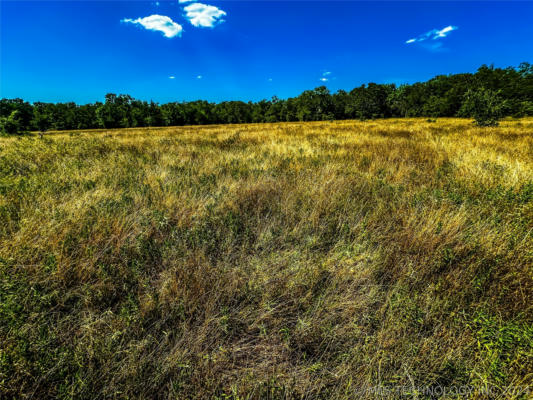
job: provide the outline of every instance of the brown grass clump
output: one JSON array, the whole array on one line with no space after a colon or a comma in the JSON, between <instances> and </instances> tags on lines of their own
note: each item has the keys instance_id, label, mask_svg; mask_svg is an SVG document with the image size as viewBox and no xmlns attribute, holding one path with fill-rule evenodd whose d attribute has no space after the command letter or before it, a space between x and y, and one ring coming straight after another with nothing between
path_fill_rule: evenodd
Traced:
<instances>
[{"instance_id":1,"label":"brown grass clump","mask_svg":"<svg viewBox=\"0 0 533 400\"><path fill-rule=\"evenodd\" d=\"M443 119L431 124L419 119L358 122L354 121L139 129L61 133L39 136L0 138L0 398L264 399L447 398L527 398L533 377L533 120L507 121L496 128L478 128L463 119Z\"/></svg>"}]
</instances>

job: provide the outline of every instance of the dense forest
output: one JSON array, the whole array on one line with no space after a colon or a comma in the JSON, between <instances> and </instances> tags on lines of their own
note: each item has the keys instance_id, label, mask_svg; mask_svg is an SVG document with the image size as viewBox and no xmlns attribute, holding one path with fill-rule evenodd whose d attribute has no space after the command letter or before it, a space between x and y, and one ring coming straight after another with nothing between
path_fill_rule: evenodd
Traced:
<instances>
[{"instance_id":1,"label":"dense forest","mask_svg":"<svg viewBox=\"0 0 533 400\"><path fill-rule=\"evenodd\" d=\"M333 94L324 86L305 91L298 96L284 100L276 97L256 102L228 101L213 103L205 101L177 102L162 104L137 100L128 95L106 94L104 103L78 105L73 102L55 104L38 102L31 104L20 99L1 99L0 104L0 128L3 133L13 134L31 131L159 126L294 121L308 121L342 119L366 119L396 117L473 117L477 108L489 108L499 116L533 116L533 65L525 62L516 67L500 68L483 65L474 73L467 73L437 76L429 81L403 85L369 83L348 91L340 90ZM481 101L472 103L473 98Z\"/></svg>"}]
</instances>

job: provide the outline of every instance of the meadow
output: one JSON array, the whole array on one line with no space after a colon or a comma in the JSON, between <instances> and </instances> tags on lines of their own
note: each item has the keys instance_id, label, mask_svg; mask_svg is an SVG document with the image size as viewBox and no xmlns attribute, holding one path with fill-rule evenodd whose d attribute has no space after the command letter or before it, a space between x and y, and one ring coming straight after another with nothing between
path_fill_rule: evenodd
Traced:
<instances>
[{"instance_id":1,"label":"meadow","mask_svg":"<svg viewBox=\"0 0 533 400\"><path fill-rule=\"evenodd\" d=\"M413 119L198 126L59 132L0 138L0 397L46 399L316 399L431 398L430 390L445 389L439 398L529 398L533 383L533 119L505 120L498 127L478 128L468 119ZM450 391L453 387L467 388L467 394Z\"/></svg>"}]
</instances>

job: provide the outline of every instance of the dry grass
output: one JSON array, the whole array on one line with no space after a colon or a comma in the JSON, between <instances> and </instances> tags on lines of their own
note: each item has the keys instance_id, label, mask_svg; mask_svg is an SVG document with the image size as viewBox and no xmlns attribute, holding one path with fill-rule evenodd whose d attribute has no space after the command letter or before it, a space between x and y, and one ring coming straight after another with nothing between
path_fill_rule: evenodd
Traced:
<instances>
[{"instance_id":1,"label":"dry grass","mask_svg":"<svg viewBox=\"0 0 533 400\"><path fill-rule=\"evenodd\" d=\"M139 129L51 134L45 137L0 138L0 398L43 398L280 399L428 398L426 393L390 392L383 396L360 390L364 386L445 387L471 385L470 398L495 398L483 393L483 387L527 386L533 384L533 120L509 121L496 128L476 128L467 120L441 119L436 123L408 119L366 122L325 122Z\"/></svg>"}]
</instances>

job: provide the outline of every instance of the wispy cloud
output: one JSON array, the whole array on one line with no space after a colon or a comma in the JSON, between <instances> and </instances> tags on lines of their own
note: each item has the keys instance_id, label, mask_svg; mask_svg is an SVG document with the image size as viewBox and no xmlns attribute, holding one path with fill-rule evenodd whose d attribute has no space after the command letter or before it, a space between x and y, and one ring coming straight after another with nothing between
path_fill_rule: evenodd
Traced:
<instances>
[{"instance_id":1,"label":"wispy cloud","mask_svg":"<svg viewBox=\"0 0 533 400\"><path fill-rule=\"evenodd\" d=\"M329 76L333 73L330 71L324 71L319 79L319 80L323 82L327 82L329 80Z\"/></svg>"},{"instance_id":2,"label":"wispy cloud","mask_svg":"<svg viewBox=\"0 0 533 400\"><path fill-rule=\"evenodd\" d=\"M179 3L186 3L191 2L196 0L179 0Z\"/></svg>"},{"instance_id":3,"label":"wispy cloud","mask_svg":"<svg viewBox=\"0 0 533 400\"><path fill-rule=\"evenodd\" d=\"M204 78L203 77L202 75L199 75L195 78L200 79Z\"/></svg>"},{"instance_id":4,"label":"wispy cloud","mask_svg":"<svg viewBox=\"0 0 533 400\"><path fill-rule=\"evenodd\" d=\"M444 38L451 32L459 28L455 26L450 25L440 30L434 29L429 31L414 38L409 39L404 43L408 44L421 42L429 40L436 40ZM436 46L439 47L441 46Z\"/></svg>"},{"instance_id":5,"label":"wispy cloud","mask_svg":"<svg viewBox=\"0 0 533 400\"><path fill-rule=\"evenodd\" d=\"M200 3L194 3L184 7L184 11L186 12L185 16L193 26L200 27L207 27L211 28L220 23L224 22L223 18L226 14L226 12L216 7L211 5L207 5Z\"/></svg>"},{"instance_id":6,"label":"wispy cloud","mask_svg":"<svg viewBox=\"0 0 533 400\"><path fill-rule=\"evenodd\" d=\"M169 79L175 79L175 76L169 76Z\"/></svg>"},{"instance_id":7,"label":"wispy cloud","mask_svg":"<svg viewBox=\"0 0 533 400\"><path fill-rule=\"evenodd\" d=\"M126 23L130 23L142 26L147 30L158 31L162 32L165 37L170 38L178 36L181 36L181 32L183 31L183 27L179 24L173 21L170 17L161 15L156 14L142 18L138 18L134 20L127 18L120 21Z\"/></svg>"}]
</instances>

